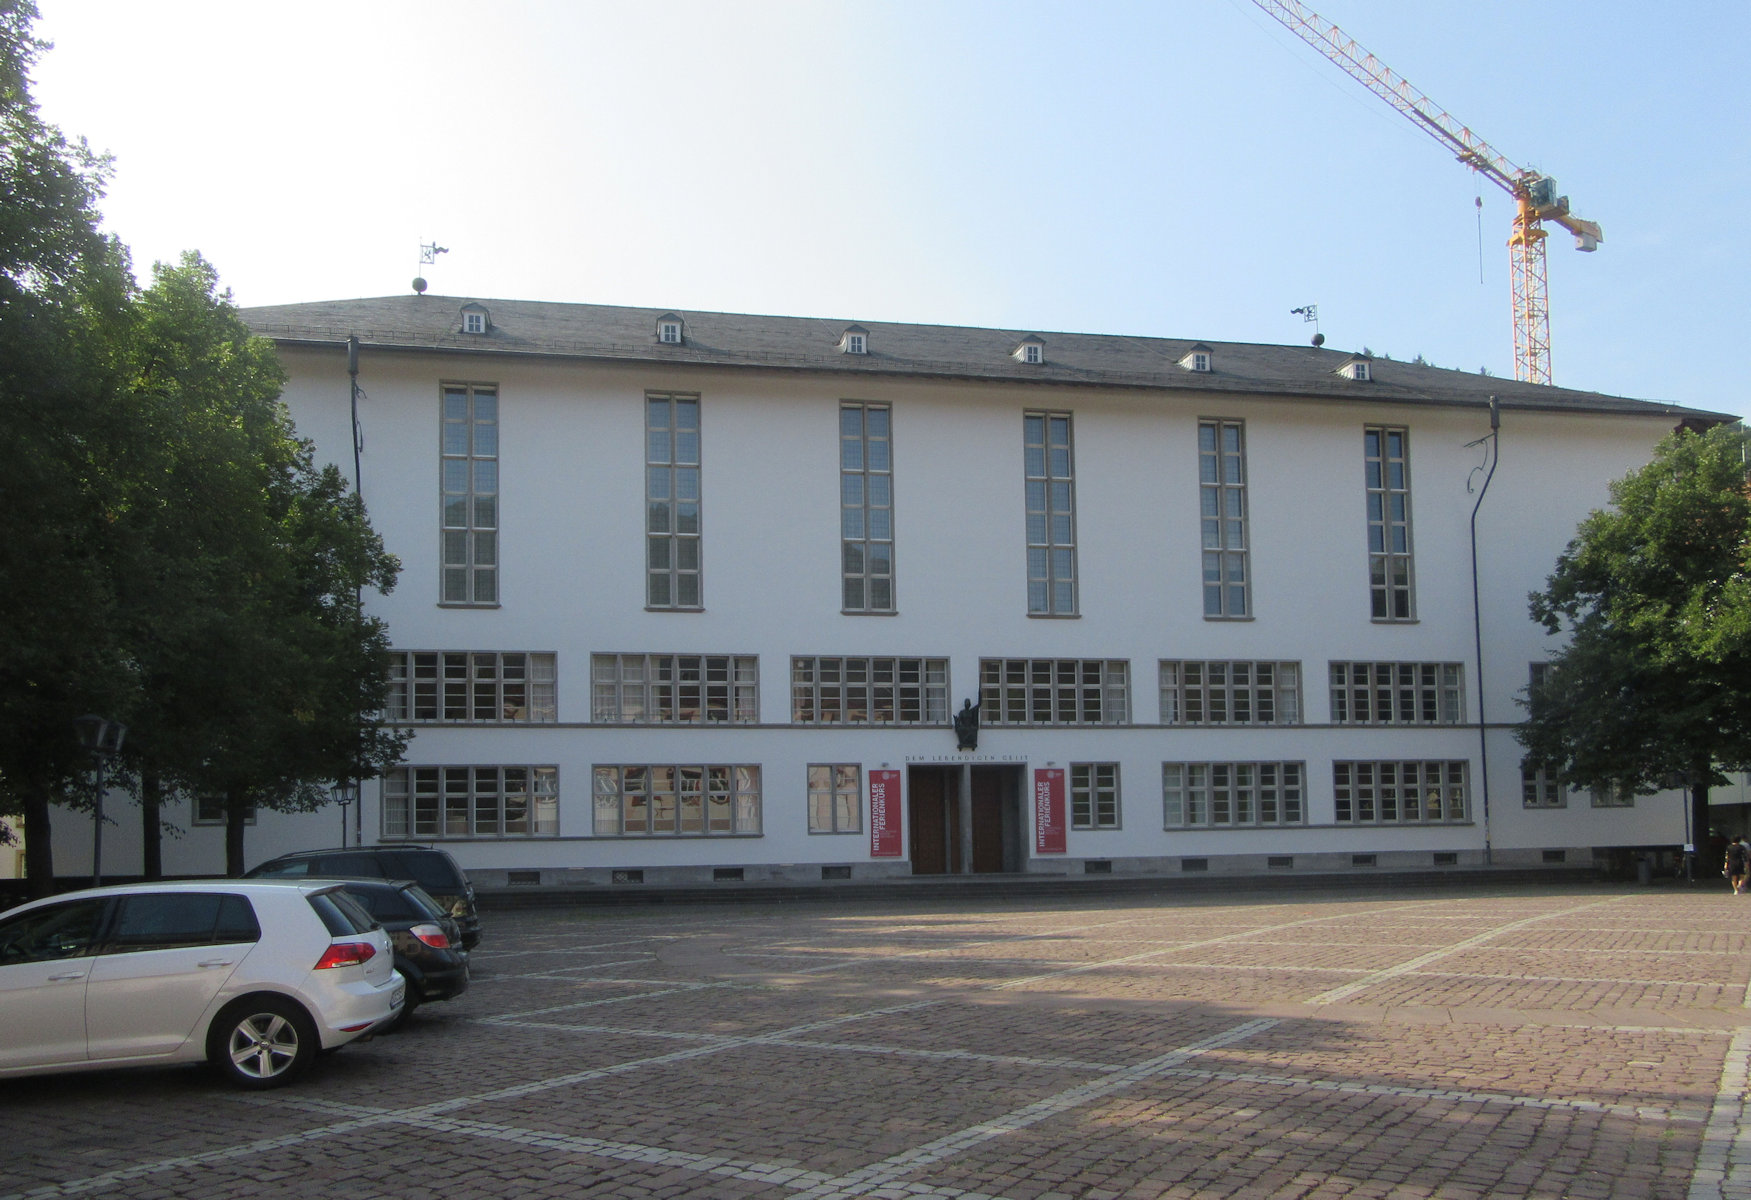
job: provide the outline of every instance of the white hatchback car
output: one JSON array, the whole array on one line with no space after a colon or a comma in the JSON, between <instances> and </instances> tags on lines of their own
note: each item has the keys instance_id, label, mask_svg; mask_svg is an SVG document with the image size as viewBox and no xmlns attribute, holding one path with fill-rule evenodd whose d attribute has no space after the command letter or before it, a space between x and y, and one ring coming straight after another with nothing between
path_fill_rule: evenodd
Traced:
<instances>
[{"instance_id":1,"label":"white hatchback car","mask_svg":"<svg viewBox=\"0 0 1751 1200\"><path fill-rule=\"evenodd\" d=\"M242 1088L265 1088L287 1083L308 1067L318 1051L339 1047L390 1021L404 1004L405 982L394 969L390 939L369 915L336 884L223 880L112 886L59 895L0 912L0 1077L96 1068L205 1061Z\"/></svg>"}]
</instances>

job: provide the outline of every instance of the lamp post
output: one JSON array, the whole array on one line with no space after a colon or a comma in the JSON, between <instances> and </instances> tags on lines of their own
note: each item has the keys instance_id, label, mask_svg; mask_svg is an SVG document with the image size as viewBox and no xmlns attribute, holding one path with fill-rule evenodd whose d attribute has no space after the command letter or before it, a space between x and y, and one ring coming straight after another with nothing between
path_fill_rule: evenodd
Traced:
<instances>
[{"instance_id":1,"label":"lamp post","mask_svg":"<svg viewBox=\"0 0 1751 1200\"><path fill-rule=\"evenodd\" d=\"M348 808L358 798L359 786L357 780L340 780L331 785L331 795L341 810L342 831L341 844L343 848L347 845Z\"/></svg>"},{"instance_id":2,"label":"lamp post","mask_svg":"<svg viewBox=\"0 0 1751 1200\"><path fill-rule=\"evenodd\" d=\"M93 810L94 814L92 864L94 887L102 885L102 866L101 862L103 821L104 767L108 758L120 752L127 732L126 726L122 723L91 714L76 718L74 722L81 744L93 759Z\"/></svg>"}]
</instances>

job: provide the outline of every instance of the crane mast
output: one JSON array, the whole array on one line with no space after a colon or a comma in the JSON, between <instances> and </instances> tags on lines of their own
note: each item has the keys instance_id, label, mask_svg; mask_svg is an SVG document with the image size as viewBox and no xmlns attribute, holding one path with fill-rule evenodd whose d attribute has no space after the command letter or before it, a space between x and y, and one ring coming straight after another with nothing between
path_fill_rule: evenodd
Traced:
<instances>
[{"instance_id":1,"label":"crane mast","mask_svg":"<svg viewBox=\"0 0 1751 1200\"><path fill-rule=\"evenodd\" d=\"M1546 278L1545 220L1558 224L1575 236L1577 249L1592 252L1603 238L1599 224L1571 215L1567 196L1556 196L1554 180L1534 170L1518 167L1338 28L1295 0L1254 0L1255 4L1455 154L1459 161L1488 179L1514 199L1516 211L1509 241L1516 379L1541 384L1551 383L1549 319Z\"/></svg>"}]
</instances>

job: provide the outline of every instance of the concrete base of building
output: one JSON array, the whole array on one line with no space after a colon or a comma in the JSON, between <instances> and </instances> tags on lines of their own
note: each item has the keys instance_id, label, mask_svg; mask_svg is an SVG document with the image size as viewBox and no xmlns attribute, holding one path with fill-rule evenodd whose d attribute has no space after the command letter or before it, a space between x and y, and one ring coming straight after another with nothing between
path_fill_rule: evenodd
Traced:
<instances>
[{"instance_id":1,"label":"concrete base of building","mask_svg":"<svg viewBox=\"0 0 1751 1200\"><path fill-rule=\"evenodd\" d=\"M1233 895L1278 891L1425 888L1518 885L1567 885L1600 882L1604 875L1587 853L1562 862L1474 864L1434 868L1427 864L1344 866L1323 870L1297 864L1296 869L1240 869L1142 872L1093 871L955 875L890 875L884 878L753 879L748 877L664 878L614 884L477 885L478 900L485 909L655 904L755 904L844 901L905 903L961 899L1000 900L1022 903L1107 895L1188 894ZM1065 867L1086 867L1080 860Z\"/></svg>"},{"instance_id":2,"label":"concrete base of building","mask_svg":"<svg viewBox=\"0 0 1751 1200\"><path fill-rule=\"evenodd\" d=\"M995 880L1028 881L1104 878L1156 880L1167 878L1283 876L1531 868L1547 871L1593 870L1603 864L1591 847L1498 850L1487 856L1480 850L1316 853L1097 858L1032 858L1021 873L975 875L915 875L906 861L841 863L743 864L593 868L489 869L469 871L478 891L515 893L530 890L575 892L656 890L737 885L765 885L842 888L849 884L925 886L931 881Z\"/></svg>"}]
</instances>

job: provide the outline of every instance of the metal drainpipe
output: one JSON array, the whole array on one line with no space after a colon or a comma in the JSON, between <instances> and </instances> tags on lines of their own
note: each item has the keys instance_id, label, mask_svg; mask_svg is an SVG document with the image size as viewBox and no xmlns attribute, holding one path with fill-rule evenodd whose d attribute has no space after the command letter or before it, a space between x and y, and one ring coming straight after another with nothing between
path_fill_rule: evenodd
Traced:
<instances>
[{"instance_id":1,"label":"metal drainpipe","mask_svg":"<svg viewBox=\"0 0 1751 1200\"><path fill-rule=\"evenodd\" d=\"M1479 725L1481 786L1486 866L1493 865L1493 851L1490 824L1490 794L1487 733L1485 709L1484 666L1481 632L1481 613L1478 559L1477 515L1495 472L1499 459L1500 406L1497 397L1491 396L1489 400L1490 433L1478 441L1490 442L1490 459L1488 471L1471 513L1470 524L1471 567L1474 619L1474 643L1476 658L1476 683Z\"/></svg>"},{"instance_id":2,"label":"metal drainpipe","mask_svg":"<svg viewBox=\"0 0 1751 1200\"><path fill-rule=\"evenodd\" d=\"M358 383L359 361L359 339L356 335L349 335L347 342L347 366L350 384L351 435L355 473L355 494L362 498L362 477L361 472L362 438L359 420L359 406L360 389ZM362 846L363 780L357 780L358 790L354 797L354 844ZM356 600L362 612L362 587L356 590ZM345 842L345 810L343 809L343 846Z\"/></svg>"}]
</instances>

